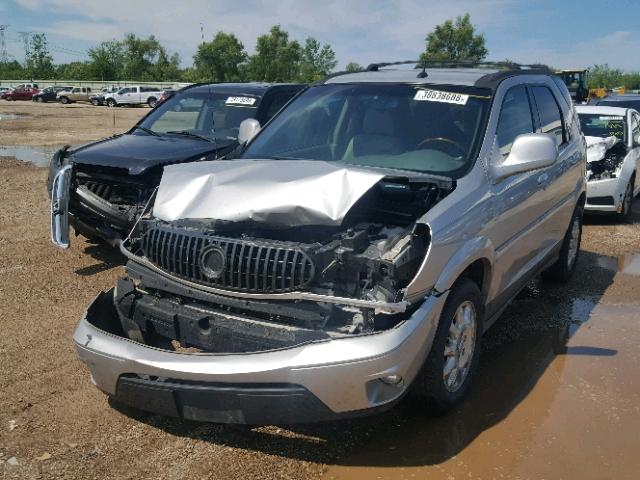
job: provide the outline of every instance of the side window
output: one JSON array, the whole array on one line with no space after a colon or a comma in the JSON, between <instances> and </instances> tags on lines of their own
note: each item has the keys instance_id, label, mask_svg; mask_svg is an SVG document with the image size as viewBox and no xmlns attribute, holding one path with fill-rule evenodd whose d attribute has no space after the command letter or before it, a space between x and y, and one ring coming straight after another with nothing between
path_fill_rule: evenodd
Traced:
<instances>
[{"instance_id":1,"label":"side window","mask_svg":"<svg viewBox=\"0 0 640 480\"><path fill-rule=\"evenodd\" d=\"M539 116L540 124L540 131L543 133L548 133L555 136L557 145L562 145L565 141L566 137L563 126L562 118L562 114L558 104L549 88L541 86L533 86L532 90Z\"/></svg>"},{"instance_id":2,"label":"side window","mask_svg":"<svg viewBox=\"0 0 640 480\"><path fill-rule=\"evenodd\" d=\"M529 133L534 133L531 109L528 96L526 89L522 84L511 88L506 94L503 101L497 128L497 135L499 148L502 155L506 155L510 152L512 144L519 135Z\"/></svg>"},{"instance_id":3,"label":"side window","mask_svg":"<svg viewBox=\"0 0 640 480\"><path fill-rule=\"evenodd\" d=\"M80 91L80 89L78 88L74 88L72 91L72 93L79 93Z\"/></svg>"},{"instance_id":4,"label":"side window","mask_svg":"<svg viewBox=\"0 0 640 480\"><path fill-rule=\"evenodd\" d=\"M265 121L267 121L281 109L284 105L290 99L292 95L285 92L281 92L274 95L269 106L265 115Z\"/></svg>"}]
</instances>

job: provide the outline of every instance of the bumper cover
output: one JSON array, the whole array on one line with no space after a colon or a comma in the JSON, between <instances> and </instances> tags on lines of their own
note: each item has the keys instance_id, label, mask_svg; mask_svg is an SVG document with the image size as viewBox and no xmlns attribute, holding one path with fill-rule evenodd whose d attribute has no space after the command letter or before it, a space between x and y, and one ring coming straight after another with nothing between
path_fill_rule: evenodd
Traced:
<instances>
[{"instance_id":1,"label":"bumper cover","mask_svg":"<svg viewBox=\"0 0 640 480\"><path fill-rule=\"evenodd\" d=\"M587 182L587 198L585 206L585 211L617 212L620 212L626 187L626 183L621 178L611 178L613 179L596 180ZM613 205L599 205L590 203L589 199L596 197L613 197L614 203Z\"/></svg>"},{"instance_id":2,"label":"bumper cover","mask_svg":"<svg viewBox=\"0 0 640 480\"><path fill-rule=\"evenodd\" d=\"M93 383L108 395L139 408L157 413L225 423L297 423L371 413L392 405L402 397L422 365L433 340L437 323L446 295L427 297L420 307L404 322L392 329L380 333L325 341L265 352L233 354L181 353L148 346L108 331L107 324L116 322L111 293L101 293L92 303L75 331L74 340L79 358L89 367ZM390 375L400 375L404 381L397 385L388 385L379 379ZM299 414L298 405L301 411L315 412L310 416ZM280 389L274 394L273 388Z\"/></svg>"}]
</instances>

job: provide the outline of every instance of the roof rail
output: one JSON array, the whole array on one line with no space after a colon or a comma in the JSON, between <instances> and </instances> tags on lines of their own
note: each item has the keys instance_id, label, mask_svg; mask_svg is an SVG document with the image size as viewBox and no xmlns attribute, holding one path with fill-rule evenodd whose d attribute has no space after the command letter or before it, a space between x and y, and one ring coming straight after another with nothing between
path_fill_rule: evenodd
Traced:
<instances>
[{"instance_id":1,"label":"roof rail","mask_svg":"<svg viewBox=\"0 0 640 480\"><path fill-rule=\"evenodd\" d=\"M538 64L520 64L513 62L498 62L484 61L462 60L409 60L405 61L387 62L373 63L367 66L366 71L377 71L381 68L389 66L408 64L415 64L415 69L426 69L427 67L438 68L472 68L476 67L485 68L498 68L508 70L544 70L553 73L546 65Z\"/></svg>"}]
</instances>

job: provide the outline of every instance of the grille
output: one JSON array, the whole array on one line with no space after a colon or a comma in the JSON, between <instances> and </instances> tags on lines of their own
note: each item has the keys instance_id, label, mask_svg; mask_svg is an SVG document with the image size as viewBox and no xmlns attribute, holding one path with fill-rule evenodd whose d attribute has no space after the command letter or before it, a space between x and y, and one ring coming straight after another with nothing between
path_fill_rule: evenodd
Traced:
<instances>
[{"instance_id":1,"label":"grille","mask_svg":"<svg viewBox=\"0 0 640 480\"><path fill-rule=\"evenodd\" d=\"M145 189L142 185L126 182L119 182L113 179L103 180L104 179L86 178L78 176L77 178L78 184L84 186L93 193L105 200L111 203L128 204L134 205L139 203L143 203L146 194Z\"/></svg>"},{"instance_id":2,"label":"grille","mask_svg":"<svg viewBox=\"0 0 640 480\"><path fill-rule=\"evenodd\" d=\"M587 204L594 205L599 205L603 206L608 205L614 205L615 201L613 197L611 196L602 196L598 197L588 197L587 202Z\"/></svg>"},{"instance_id":3,"label":"grille","mask_svg":"<svg viewBox=\"0 0 640 480\"><path fill-rule=\"evenodd\" d=\"M314 276L314 264L310 257L300 248L283 242L233 239L190 230L165 227L156 227L147 231L142 237L141 246L146 258L162 269L178 276L201 284L254 293L270 293L285 292L300 289L307 285ZM209 278L203 274L200 262L202 252L210 246L216 246L223 252L225 267L217 278Z\"/></svg>"}]
</instances>

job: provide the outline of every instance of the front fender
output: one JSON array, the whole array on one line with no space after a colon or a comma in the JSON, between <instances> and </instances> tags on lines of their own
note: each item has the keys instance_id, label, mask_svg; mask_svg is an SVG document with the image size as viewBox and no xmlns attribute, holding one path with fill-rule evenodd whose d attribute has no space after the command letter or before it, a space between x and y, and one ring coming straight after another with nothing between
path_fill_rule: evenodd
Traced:
<instances>
[{"instance_id":1,"label":"front fender","mask_svg":"<svg viewBox=\"0 0 640 480\"><path fill-rule=\"evenodd\" d=\"M450 258L438 277L434 287L437 292L444 292L450 289L463 272L473 263L478 260L482 260L488 263L488 272L485 268L485 279L489 279L495 259L495 250L492 243L489 239L482 237L475 237L465 242ZM485 281L483 295L486 295L486 291L490 282Z\"/></svg>"}]
</instances>

